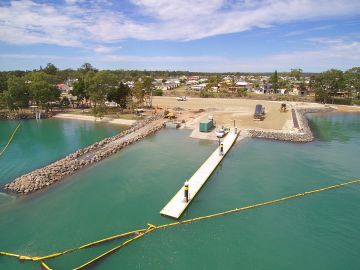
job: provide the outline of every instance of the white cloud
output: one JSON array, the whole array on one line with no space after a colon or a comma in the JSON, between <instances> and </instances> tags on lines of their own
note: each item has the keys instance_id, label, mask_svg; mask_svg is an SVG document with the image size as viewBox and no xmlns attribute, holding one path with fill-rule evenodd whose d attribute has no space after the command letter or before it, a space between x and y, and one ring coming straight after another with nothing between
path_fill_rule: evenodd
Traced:
<instances>
[{"instance_id":1,"label":"white cloud","mask_svg":"<svg viewBox=\"0 0 360 270\"><path fill-rule=\"evenodd\" d=\"M83 56L74 57L70 57L51 55L25 54L0 54L0 60L5 60L2 62L13 62L31 60L39 60L38 65L43 64L44 61L51 61L55 63L63 64L64 67L68 68L70 63L78 66L71 66L76 68L85 62L95 63L97 68L124 68L124 65L144 69L167 69L172 70L176 69L200 71L211 71L224 72L229 71L233 72L238 71L272 71L276 69L279 71L288 71L292 68L299 67L306 71L323 71L332 67L336 67L344 70L358 65L360 58L360 42L348 42L343 40L320 49L305 51L284 52L262 57L241 58L217 56L175 56L171 55L163 56L151 56L129 55L113 54L104 52L100 55L94 55L90 57Z\"/></svg>"},{"instance_id":2,"label":"white cloud","mask_svg":"<svg viewBox=\"0 0 360 270\"><path fill-rule=\"evenodd\" d=\"M121 49L121 46L112 47L102 46L97 46L99 47L95 47L94 50L95 52L100 53L110 53L118 50Z\"/></svg>"},{"instance_id":3,"label":"white cloud","mask_svg":"<svg viewBox=\"0 0 360 270\"><path fill-rule=\"evenodd\" d=\"M99 63L108 63L127 62L143 64L144 68L150 68L146 65L160 66L172 69L178 65L192 69L215 71L230 71L247 70L258 71L278 69L286 70L294 66L300 66L304 69L323 70L330 66L348 67L358 65L360 52L359 36L328 38L311 38L304 40L312 45L313 49L308 51L284 52L261 58L238 59L214 56L144 56L115 54L120 48L117 42L131 38L143 40L194 40L221 34L246 31L255 28L264 28L283 23L355 15L360 15L360 1L346 0L319 0L315 2L308 0L242 0L238 1L226 0L130 0L134 5L131 17L120 10L116 10L110 0L65 0L63 5L29 0L19 0L0 5L0 41L12 44L52 44L62 46L80 47L93 50L96 54L89 58L77 58L78 60L95 61ZM60 60L60 56L26 54L0 54L1 59L56 59ZM328 29L333 26L325 26L316 28L291 32L286 36L292 36Z\"/></svg>"},{"instance_id":4,"label":"white cloud","mask_svg":"<svg viewBox=\"0 0 360 270\"><path fill-rule=\"evenodd\" d=\"M330 29L334 27L333 25L328 25L326 26L316 27L308 29L302 30L293 31L286 34L285 36L289 37L302 35L305 34L312 32L326 30Z\"/></svg>"},{"instance_id":5,"label":"white cloud","mask_svg":"<svg viewBox=\"0 0 360 270\"><path fill-rule=\"evenodd\" d=\"M63 59L63 57L61 56L52 55L36 54L0 54L0 59L7 59L20 60L37 59L54 60L59 59Z\"/></svg>"},{"instance_id":6,"label":"white cloud","mask_svg":"<svg viewBox=\"0 0 360 270\"><path fill-rule=\"evenodd\" d=\"M346 0L319 0L315 2L308 0L256 0L252 1L244 0L235 2L228 0L210 0L206 1L198 0L132 0L135 6L132 17L127 16L120 10L115 10L109 0L94 0L90 1L78 0L65 0L66 5L57 5L49 3L39 3L29 0L11 1L11 3L0 6L0 40L12 44L35 44L40 43L64 46L76 46L80 47L90 43L105 44L132 38L143 40L193 40L226 33L242 32L257 27L262 28L288 22L360 14L360 1ZM137 15L145 16L145 20L134 19Z\"/></svg>"},{"instance_id":7,"label":"white cloud","mask_svg":"<svg viewBox=\"0 0 360 270\"><path fill-rule=\"evenodd\" d=\"M222 0L209 0L205 1L201 0L174 0L170 1L166 0L132 0L133 3L139 6L142 11L152 17L154 17L160 20L176 20L180 19L182 20L192 18L199 16L204 16L213 15L223 6L226 1Z\"/></svg>"},{"instance_id":8,"label":"white cloud","mask_svg":"<svg viewBox=\"0 0 360 270\"><path fill-rule=\"evenodd\" d=\"M159 63L187 63L192 62L203 63L207 63L211 62L212 63L218 61L223 61L224 59L223 57L211 56L145 56L123 55L109 54L103 56L102 59L107 62L122 62L120 61L129 62L141 62L146 63L144 62Z\"/></svg>"}]
</instances>

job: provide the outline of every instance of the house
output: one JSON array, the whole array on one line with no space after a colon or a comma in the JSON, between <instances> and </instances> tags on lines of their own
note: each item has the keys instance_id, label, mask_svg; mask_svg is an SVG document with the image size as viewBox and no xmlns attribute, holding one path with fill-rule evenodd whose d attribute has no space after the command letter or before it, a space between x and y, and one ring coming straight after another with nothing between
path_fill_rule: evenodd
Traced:
<instances>
[{"instance_id":1,"label":"house","mask_svg":"<svg viewBox=\"0 0 360 270\"><path fill-rule=\"evenodd\" d=\"M201 83L203 84L194 85L190 87L192 90L200 91L204 89L206 87L207 83Z\"/></svg>"},{"instance_id":2,"label":"house","mask_svg":"<svg viewBox=\"0 0 360 270\"><path fill-rule=\"evenodd\" d=\"M279 94L284 95L288 94L288 90L286 89L277 89L279 90Z\"/></svg>"},{"instance_id":3,"label":"house","mask_svg":"<svg viewBox=\"0 0 360 270\"><path fill-rule=\"evenodd\" d=\"M219 86L214 86L212 87L211 88L211 92L214 92L215 93L219 92Z\"/></svg>"},{"instance_id":4,"label":"house","mask_svg":"<svg viewBox=\"0 0 360 270\"><path fill-rule=\"evenodd\" d=\"M233 82L234 81L233 78L229 76L226 76L223 78L223 82L228 85L231 85Z\"/></svg>"},{"instance_id":5,"label":"house","mask_svg":"<svg viewBox=\"0 0 360 270\"><path fill-rule=\"evenodd\" d=\"M171 90L176 88L180 86L180 84L165 84L161 86L157 89L166 90Z\"/></svg>"},{"instance_id":6,"label":"house","mask_svg":"<svg viewBox=\"0 0 360 270\"><path fill-rule=\"evenodd\" d=\"M236 86L242 87L243 88L247 88L248 84L247 82L243 81L238 81L237 83L236 81Z\"/></svg>"},{"instance_id":7,"label":"house","mask_svg":"<svg viewBox=\"0 0 360 270\"><path fill-rule=\"evenodd\" d=\"M171 84L171 85L175 84L180 85L180 80L178 79L172 78L174 79L167 79L165 82L165 84Z\"/></svg>"},{"instance_id":8,"label":"house","mask_svg":"<svg viewBox=\"0 0 360 270\"><path fill-rule=\"evenodd\" d=\"M129 88L133 88L134 86L134 81L128 81L123 83L125 84L123 85L127 85Z\"/></svg>"},{"instance_id":9,"label":"house","mask_svg":"<svg viewBox=\"0 0 360 270\"><path fill-rule=\"evenodd\" d=\"M191 80L196 81L197 81L201 78L198 76L190 76L186 79L189 81L193 81Z\"/></svg>"},{"instance_id":10,"label":"house","mask_svg":"<svg viewBox=\"0 0 360 270\"><path fill-rule=\"evenodd\" d=\"M61 91L61 95L66 95L70 93L73 89L73 86L70 86L66 83L61 83L56 85L59 90Z\"/></svg>"},{"instance_id":11,"label":"house","mask_svg":"<svg viewBox=\"0 0 360 270\"><path fill-rule=\"evenodd\" d=\"M237 81L235 85L240 88L244 88L249 91L252 91L253 87L253 83L251 83L244 81Z\"/></svg>"},{"instance_id":12,"label":"house","mask_svg":"<svg viewBox=\"0 0 360 270\"><path fill-rule=\"evenodd\" d=\"M192 85L197 84L200 82L197 80L187 80L186 85Z\"/></svg>"},{"instance_id":13,"label":"house","mask_svg":"<svg viewBox=\"0 0 360 270\"><path fill-rule=\"evenodd\" d=\"M261 86L262 87L257 87L254 92L257 94L265 94L267 90L263 89L265 88Z\"/></svg>"},{"instance_id":14,"label":"house","mask_svg":"<svg viewBox=\"0 0 360 270\"><path fill-rule=\"evenodd\" d=\"M294 85L294 86L292 90L292 94L294 95L303 96L308 95L308 88L306 87L304 88L299 85Z\"/></svg>"}]
</instances>

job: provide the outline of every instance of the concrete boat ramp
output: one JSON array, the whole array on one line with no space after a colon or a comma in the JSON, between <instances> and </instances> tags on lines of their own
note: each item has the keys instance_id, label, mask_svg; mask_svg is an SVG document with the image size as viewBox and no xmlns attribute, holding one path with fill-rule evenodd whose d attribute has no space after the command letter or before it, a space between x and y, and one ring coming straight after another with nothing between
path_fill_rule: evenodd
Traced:
<instances>
[{"instance_id":1,"label":"concrete boat ramp","mask_svg":"<svg viewBox=\"0 0 360 270\"><path fill-rule=\"evenodd\" d=\"M233 130L231 130L227 135L223 141L223 153L221 156L219 146L210 156L195 173L188 181L189 187L189 200L190 201L186 202L184 196L184 187L182 187L168 203L160 212L163 215L178 219L182 214L200 190L215 169L230 149L238 137L238 133Z\"/></svg>"}]
</instances>

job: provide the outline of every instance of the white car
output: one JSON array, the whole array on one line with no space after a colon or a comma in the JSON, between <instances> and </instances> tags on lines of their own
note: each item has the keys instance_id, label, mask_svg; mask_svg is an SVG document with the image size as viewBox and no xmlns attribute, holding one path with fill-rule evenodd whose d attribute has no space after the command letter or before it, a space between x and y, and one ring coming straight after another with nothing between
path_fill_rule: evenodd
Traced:
<instances>
[{"instance_id":1,"label":"white car","mask_svg":"<svg viewBox=\"0 0 360 270\"><path fill-rule=\"evenodd\" d=\"M224 129L220 128L222 129L220 129L216 131L216 136L219 138L223 138L225 136L225 132Z\"/></svg>"},{"instance_id":2,"label":"white car","mask_svg":"<svg viewBox=\"0 0 360 270\"><path fill-rule=\"evenodd\" d=\"M106 108L107 107L118 107L119 106L116 102L112 101L111 102L107 101L105 103Z\"/></svg>"},{"instance_id":3,"label":"white car","mask_svg":"<svg viewBox=\"0 0 360 270\"><path fill-rule=\"evenodd\" d=\"M176 98L178 102L179 101L186 101L186 96L182 96L184 97L178 97Z\"/></svg>"}]
</instances>

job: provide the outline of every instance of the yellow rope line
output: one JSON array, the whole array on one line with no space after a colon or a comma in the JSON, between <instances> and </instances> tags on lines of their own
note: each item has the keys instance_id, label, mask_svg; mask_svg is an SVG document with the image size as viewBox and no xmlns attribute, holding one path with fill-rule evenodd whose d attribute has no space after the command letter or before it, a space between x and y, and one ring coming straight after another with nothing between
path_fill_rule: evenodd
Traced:
<instances>
[{"instance_id":1,"label":"yellow rope line","mask_svg":"<svg viewBox=\"0 0 360 270\"><path fill-rule=\"evenodd\" d=\"M139 229L141 230L137 230L124 233L105 238L100 240L96 241L77 247L66 250L61 252L55 253L40 257L29 257L25 258L25 259L35 261L41 261L50 259L76 251L88 248L101 244L120 238L131 235L138 234L142 233L146 231L146 229ZM19 258L20 260L24 259L18 256L14 256ZM0 254L1 256L1 251Z\"/></svg>"},{"instance_id":2,"label":"yellow rope line","mask_svg":"<svg viewBox=\"0 0 360 270\"><path fill-rule=\"evenodd\" d=\"M42 261L40 261L40 267L44 270L52 270L49 266Z\"/></svg>"},{"instance_id":3,"label":"yellow rope line","mask_svg":"<svg viewBox=\"0 0 360 270\"><path fill-rule=\"evenodd\" d=\"M110 255L114 252L118 250L136 240L144 236L146 236L144 235L151 232L155 229L153 227L149 227L146 231L134 237L115 247L102 254L91 260L80 266L73 269L73 270L77 270L84 269L92 264L93 264L100 260L105 258L105 257Z\"/></svg>"},{"instance_id":4,"label":"yellow rope line","mask_svg":"<svg viewBox=\"0 0 360 270\"><path fill-rule=\"evenodd\" d=\"M310 195L324 191L333 189L357 183L360 183L359 179L318 189L308 191L273 200L267 201L260 203L238 208L233 209L204 216L202 216L182 221L165 224L157 226L150 224L148 224L147 228L124 233L112 236L96 241L74 248L60 252L41 257L34 257L23 255L19 255L11 253L0 251L0 255L7 256L16 257L20 260L26 260L39 261L42 267L46 266L43 261L57 257L73 251L79 250L91 247L116 239L126 236L132 235L136 234L136 236L113 248L100 255L93 259L74 269L75 270L85 269L87 267L103 259L109 255L151 232L179 225L181 225L199 221L233 213L247 210L272 204L277 203L288 200Z\"/></svg>"},{"instance_id":5,"label":"yellow rope line","mask_svg":"<svg viewBox=\"0 0 360 270\"><path fill-rule=\"evenodd\" d=\"M5 146L0 153L0 157L1 157L12 141L17 131L21 125L21 123L19 123L13 132L9 140Z\"/></svg>"}]
</instances>

